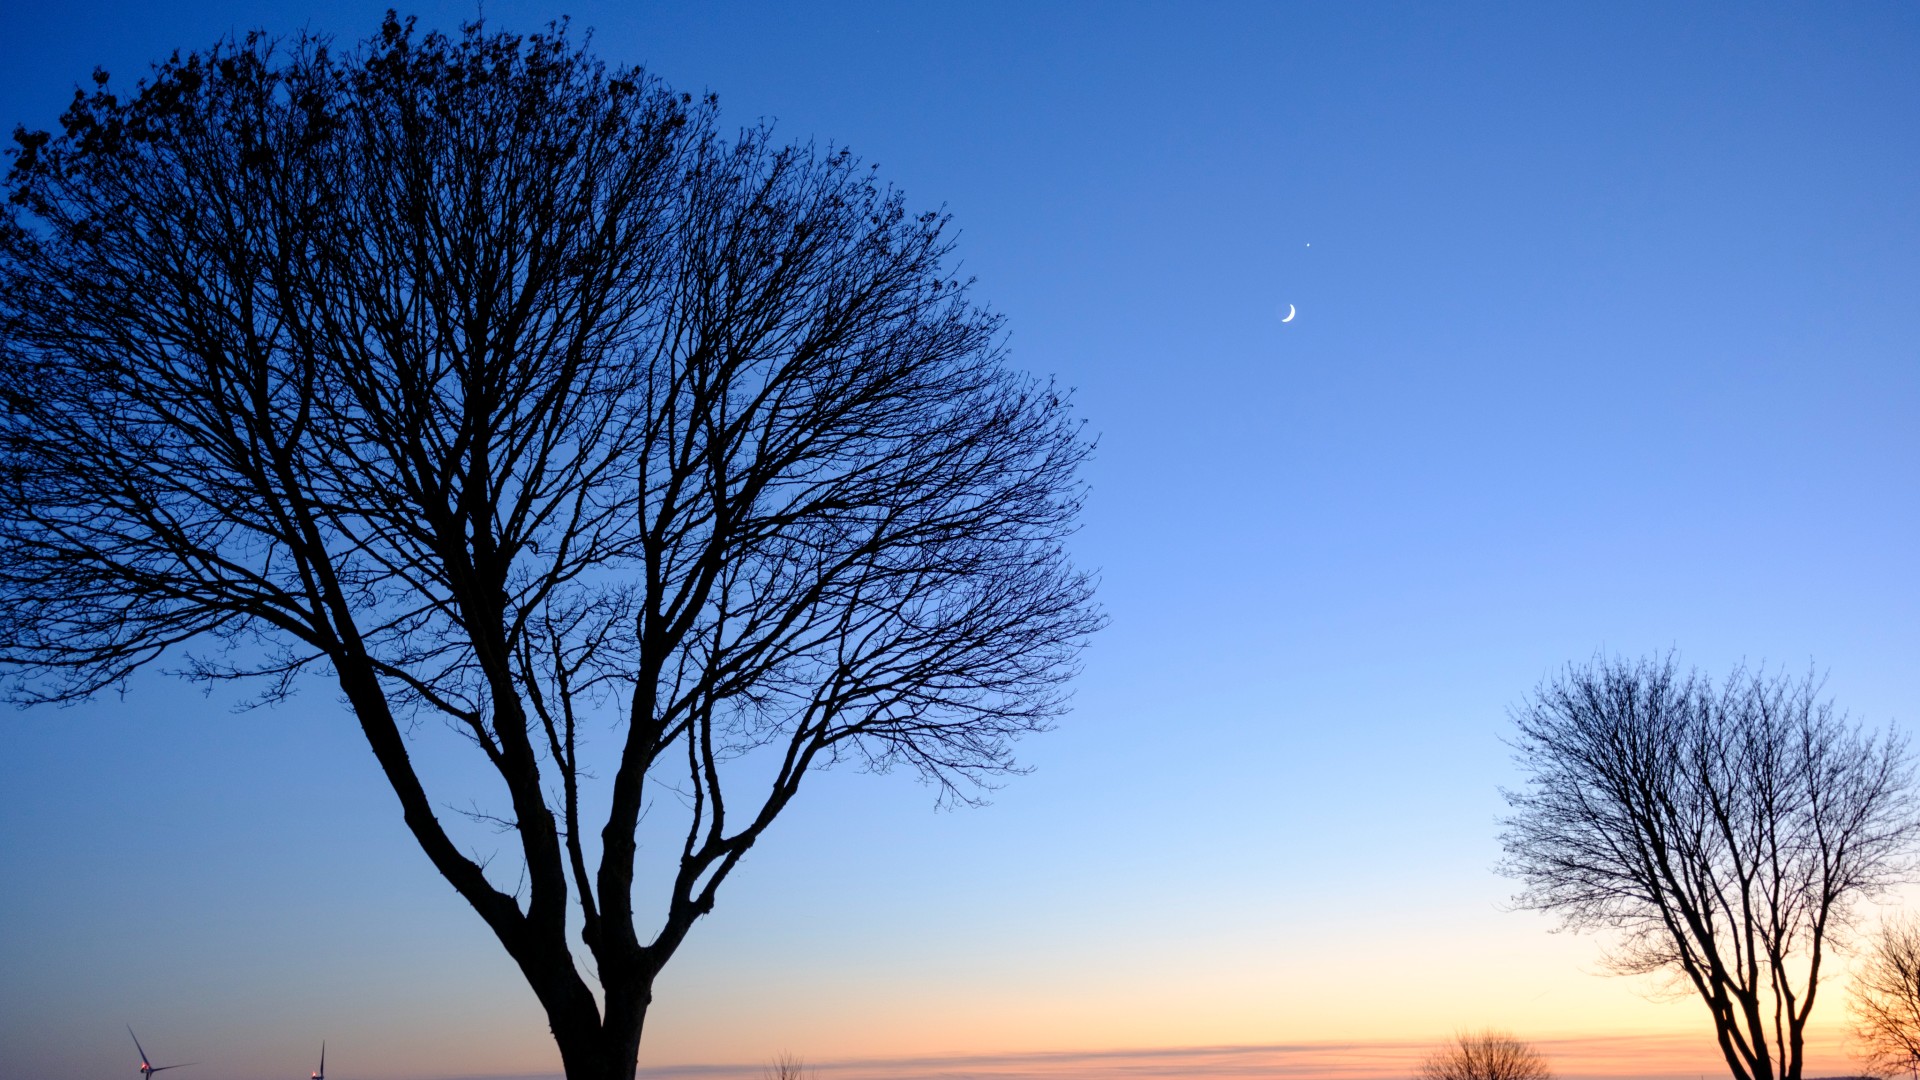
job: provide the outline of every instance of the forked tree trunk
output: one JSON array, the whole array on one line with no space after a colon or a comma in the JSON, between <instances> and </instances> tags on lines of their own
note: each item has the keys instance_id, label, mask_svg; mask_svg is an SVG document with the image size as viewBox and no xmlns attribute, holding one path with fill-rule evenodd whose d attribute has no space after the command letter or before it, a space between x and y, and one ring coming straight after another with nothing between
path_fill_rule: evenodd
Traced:
<instances>
[{"instance_id":1,"label":"forked tree trunk","mask_svg":"<svg viewBox=\"0 0 1920 1080\"><path fill-rule=\"evenodd\" d=\"M549 1008L550 1023L561 1057L566 1080L634 1080L638 1053L646 1014L651 1002L650 986L638 995L609 993L605 1017L578 1017L562 1023ZM623 997L627 1004L623 1007L618 1004Z\"/></svg>"}]
</instances>

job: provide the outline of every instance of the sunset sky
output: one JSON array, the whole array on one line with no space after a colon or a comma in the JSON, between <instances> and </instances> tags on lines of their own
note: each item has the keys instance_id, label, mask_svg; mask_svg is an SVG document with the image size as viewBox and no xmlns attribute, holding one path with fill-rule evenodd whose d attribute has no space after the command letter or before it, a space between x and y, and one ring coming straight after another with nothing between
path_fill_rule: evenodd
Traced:
<instances>
[{"instance_id":1,"label":"sunset sky","mask_svg":"<svg viewBox=\"0 0 1920 1080\"><path fill-rule=\"evenodd\" d=\"M1071 715L1021 748L1033 768L977 810L940 811L910 776L819 775L739 870L659 984L640 1061L660 1080L742 1079L785 1050L844 1080L973 1075L1395 1077L1452 1031L1496 1025L1541 1042L1569 1076L1715 1076L1706 1009L1655 981L1605 975L1605 942L1510 908L1513 883L1495 875L1508 708L1568 661L1668 650L1716 674L1743 660L1829 671L1828 692L1858 719L1915 730L1920 700L1920 7L1912 4L692 4L488 0L489 24L524 31L567 12L608 62L641 64L679 89L716 91L728 125L770 120L786 140L850 146L919 207L950 210L976 297L1006 316L1011 363L1066 383L1099 442L1076 559L1098 570L1110 625L1089 649ZM415 846L355 724L324 684L258 713L157 675L84 707L6 714L0 762L0 1079L132 1080L129 1022L170 1080L298 1080L325 1037L333 1080L412 1080L557 1072L546 1022L506 955ZM0 6L0 123L47 127L96 64L128 84L152 59L254 27L361 37L377 28L384 2L15 2ZM1813 1076L1846 1073L1844 973L1823 986ZM457 772L464 746L432 724L416 734L420 754ZM454 29L475 4L414 7L424 25Z\"/></svg>"}]
</instances>

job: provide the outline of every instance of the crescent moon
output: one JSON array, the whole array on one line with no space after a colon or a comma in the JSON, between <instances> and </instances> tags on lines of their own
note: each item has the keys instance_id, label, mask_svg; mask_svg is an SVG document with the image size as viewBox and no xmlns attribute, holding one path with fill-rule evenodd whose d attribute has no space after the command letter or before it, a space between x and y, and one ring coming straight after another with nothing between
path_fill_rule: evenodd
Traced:
<instances>
[{"instance_id":1,"label":"crescent moon","mask_svg":"<svg viewBox=\"0 0 1920 1080\"><path fill-rule=\"evenodd\" d=\"M1292 321L1296 314L1296 309L1294 305L1290 303L1288 314L1280 321L1283 323L1288 323Z\"/></svg>"}]
</instances>

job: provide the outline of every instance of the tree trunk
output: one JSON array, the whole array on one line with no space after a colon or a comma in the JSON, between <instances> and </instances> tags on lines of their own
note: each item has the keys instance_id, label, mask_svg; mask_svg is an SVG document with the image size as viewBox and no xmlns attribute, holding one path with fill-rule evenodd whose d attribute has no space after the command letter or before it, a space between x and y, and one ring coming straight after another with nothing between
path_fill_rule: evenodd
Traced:
<instances>
[{"instance_id":1,"label":"tree trunk","mask_svg":"<svg viewBox=\"0 0 1920 1080\"><path fill-rule=\"evenodd\" d=\"M549 1010L552 1031L560 1053L566 1080L634 1080L645 1015L652 999L649 986L636 994L609 991L605 1018L599 1022L562 1022Z\"/></svg>"}]
</instances>

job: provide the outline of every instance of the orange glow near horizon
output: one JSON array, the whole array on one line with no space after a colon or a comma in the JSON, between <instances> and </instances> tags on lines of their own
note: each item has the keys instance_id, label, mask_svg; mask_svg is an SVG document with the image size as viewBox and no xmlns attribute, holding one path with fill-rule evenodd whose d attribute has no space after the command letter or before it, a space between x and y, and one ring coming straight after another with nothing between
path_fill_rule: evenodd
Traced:
<instances>
[{"instance_id":1,"label":"orange glow near horizon","mask_svg":"<svg viewBox=\"0 0 1920 1080\"><path fill-rule=\"evenodd\" d=\"M1223 941L1115 955L1010 959L965 970L769 971L761 980L713 979L669 970L649 1020L641 1058L643 1066L767 1060L786 1050L813 1062L1047 1055L1150 1047L1431 1046L1457 1031L1497 1028L1531 1039L1611 1046L1671 1038L1702 1047L1707 1066L1719 1062L1705 1009L1692 994L1672 994L1657 979L1607 977L1597 973L1605 948L1590 937L1541 933L1517 917L1494 914L1480 932L1446 936L1382 931L1369 940L1346 927L1323 927L1315 945L1247 942L1237 954ZM1846 1029L1844 973L1824 983L1812 1038L1838 1048Z\"/></svg>"}]
</instances>

